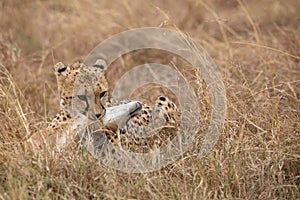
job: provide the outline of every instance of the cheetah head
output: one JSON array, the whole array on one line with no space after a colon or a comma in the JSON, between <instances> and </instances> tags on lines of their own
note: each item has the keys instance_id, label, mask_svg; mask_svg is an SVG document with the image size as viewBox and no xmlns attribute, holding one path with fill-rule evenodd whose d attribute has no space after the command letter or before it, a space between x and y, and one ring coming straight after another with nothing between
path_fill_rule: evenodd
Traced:
<instances>
[{"instance_id":1,"label":"cheetah head","mask_svg":"<svg viewBox=\"0 0 300 200\"><path fill-rule=\"evenodd\" d=\"M95 105L94 108L97 118L102 118L105 114L105 108L109 101L108 89L108 85L106 77L106 72L107 66L103 60L99 59L92 67L86 67L83 63L77 62L71 65L67 66L61 62L57 63L54 67L58 87L58 91L60 95L60 110L66 110L70 112L72 108L72 102L76 95L74 93L75 85L76 83L78 88L78 78L84 77L84 74L95 78L92 87L93 97L87 97L95 102L90 102L90 104ZM81 101L85 101L83 96L81 94L79 97ZM87 107L89 102L84 102ZM88 77L86 81L90 81ZM84 80L81 84L85 84Z\"/></svg>"}]
</instances>

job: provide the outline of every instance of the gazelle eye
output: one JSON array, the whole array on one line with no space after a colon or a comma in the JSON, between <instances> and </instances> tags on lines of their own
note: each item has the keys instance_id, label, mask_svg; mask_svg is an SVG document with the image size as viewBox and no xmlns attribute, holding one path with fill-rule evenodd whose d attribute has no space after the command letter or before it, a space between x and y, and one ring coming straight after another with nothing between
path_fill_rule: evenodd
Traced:
<instances>
[{"instance_id":1,"label":"gazelle eye","mask_svg":"<svg viewBox=\"0 0 300 200\"><path fill-rule=\"evenodd\" d=\"M104 91L100 93L99 97L100 99L104 97L107 92L108 91Z\"/></svg>"},{"instance_id":2,"label":"gazelle eye","mask_svg":"<svg viewBox=\"0 0 300 200\"><path fill-rule=\"evenodd\" d=\"M67 67L66 65L65 67L58 69L58 73L62 73L62 72L66 71Z\"/></svg>"},{"instance_id":3,"label":"gazelle eye","mask_svg":"<svg viewBox=\"0 0 300 200\"><path fill-rule=\"evenodd\" d=\"M102 70L104 69L104 66L102 65L94 64L93 67L98 68Z\"/></svg>"},{"instance_id":4,"label":"gazelle eye","mask_svg":"<svg viewBox=\"0 0 300 200\"><path fill-rule=\"evenodd\" d=\"M102 70L104 70L105 69L107 65L105 61L106 60L101 59L97 59L99 60L96 60L95 65L94 63L93 67L98 68Z\"/></svg>"}]
</instances>

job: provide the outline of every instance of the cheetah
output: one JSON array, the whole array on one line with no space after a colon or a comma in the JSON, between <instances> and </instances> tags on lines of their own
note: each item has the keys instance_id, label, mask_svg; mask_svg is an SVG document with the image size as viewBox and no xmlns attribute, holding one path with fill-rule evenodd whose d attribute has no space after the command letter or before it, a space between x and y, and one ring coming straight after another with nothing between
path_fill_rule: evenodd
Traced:
<instances>
[{"instance_id":1,"label":"cheetah","mask_svg":"<svg viewBox=\"0 0 300 200\"><path fill-rule=\"evenodd\" d=\"M66 145L68 139L72 141L75 137L74 134L76 127L72 126L74 122L72 110L72 102L80 102L75 105L83 105L78 110L84 111L79 114L87 115L87 110L92 110L91 116L97 121L100 130L101 142L94 142L95 149L102 149L104 142L113 143L125 150L132 150L138 152L146 152L159 147L164 143L162 141L172 138L170 132L175 132L180 123L180 112L175 103L163 96L159 96L153 105L148 105L139 101L131 101L116 105L112 105L110 100L109 87L106 75L107 67L101 60L97 60L95 64L91 67L87 67L83 63L77 62L71 65L67 66L62 63L57 63L54 67L58 90L60 97L60 110L48 125L48 128L35 134L30 138L31 143L44 144L49 143L48 138L52 138L52 143L59 149ZM92 89L89 84L86 88L81 85L75 86L81 81L74 81L83 74L87 74L87 78L82 77L86 81L92 79ZM74 94L74 87L84 88L92 91L79 94ZM159 130L159 134L153 136L152 133L156 129L158 129L157 124L161 125ZM88 103L88 99L93 101Z\"/></svg>"}]
</instances>

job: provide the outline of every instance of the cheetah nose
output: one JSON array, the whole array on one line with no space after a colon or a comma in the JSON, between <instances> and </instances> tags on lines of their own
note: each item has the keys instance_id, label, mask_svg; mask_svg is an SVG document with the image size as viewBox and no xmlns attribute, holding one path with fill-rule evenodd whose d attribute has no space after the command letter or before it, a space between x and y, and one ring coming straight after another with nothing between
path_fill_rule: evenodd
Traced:
<instances>
[{"instance_id":1,"label":"cheetah nose","mask_svg":"<svg viewBox=\"0 0 300 200\"><path fill-rule=\"evenodd\" d=\"M98 120L101 116L101 114L96 114L96 118L98 118Z\"/></svg>"}]
</instances>

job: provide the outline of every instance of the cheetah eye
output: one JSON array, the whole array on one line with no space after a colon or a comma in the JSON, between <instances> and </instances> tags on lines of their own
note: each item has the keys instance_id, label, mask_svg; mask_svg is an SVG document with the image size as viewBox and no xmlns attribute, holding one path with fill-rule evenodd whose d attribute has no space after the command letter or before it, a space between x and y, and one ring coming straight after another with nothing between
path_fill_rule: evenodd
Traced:
<instances>
[{"instance_id":1,"label":"cheetah eye","mask_svg":"<svg viewBox=\"0 0 300 200\"><path fill-rule=\"evenodd\" d=\"M87 99L86 95L77 95L77 96L80 100L87 101Z\"/></svg>"},{"instance_id":2,"label":"cheetah eye","mask_svg":"<svg viewBox=\"0 0 300 200\"><path fill-rule=\"evenodd\" d=\"M100 99L104 97L107 92L108 91L104 91L100 93L99 97Z\"/></svg>"},{"instance_id":3,"label":"cheetah eye","mask_svg":"<svg viewBox=\"0 0 300 200\"><path fill-rule=\"evenodd\" d=\"M66 71L67 67L66 65L65 67L58 69L58 73L62 73L62 72Z\"/></svg>"}]
</instances>

